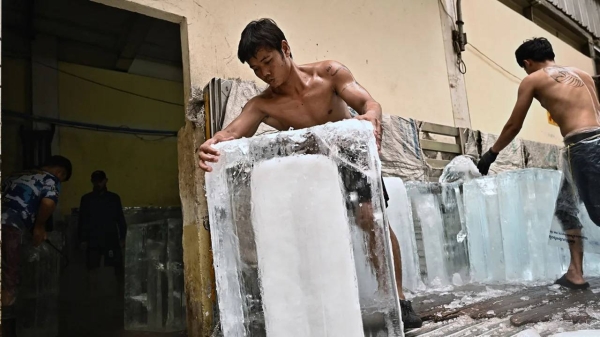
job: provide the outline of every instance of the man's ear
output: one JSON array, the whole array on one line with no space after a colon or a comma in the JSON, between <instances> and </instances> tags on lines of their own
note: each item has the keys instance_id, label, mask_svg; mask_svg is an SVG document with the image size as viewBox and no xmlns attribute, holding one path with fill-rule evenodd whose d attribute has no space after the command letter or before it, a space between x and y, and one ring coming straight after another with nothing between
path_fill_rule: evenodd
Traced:
<instances>
[{"instance_id":1,"label":"man's ear","mask_svg":"<svg viewBox=\"0 0 600 337\"><path fill-rule=\"evenodd\" d=\"M288 57L291 57L291 49L287 41L286 40L282 40L281 45L281 50L284 55Z\"/></svg>"}]
</instances>

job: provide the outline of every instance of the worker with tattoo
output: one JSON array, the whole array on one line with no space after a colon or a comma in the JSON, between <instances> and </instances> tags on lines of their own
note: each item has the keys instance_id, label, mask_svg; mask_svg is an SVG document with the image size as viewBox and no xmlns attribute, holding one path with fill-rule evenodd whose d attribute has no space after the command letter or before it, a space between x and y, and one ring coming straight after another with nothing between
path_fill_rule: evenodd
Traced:
<instances>
[{"instance_id":1,"label":"worker with tattoo","mask_svg":"<svg viewBox=\"0 0 600 337\"><path fill-rule=\"evenodd\" d=\"M498 155L519 133L529 108L534 98L546 109L559 127L564 139L565 147L562 152L563 172L564 176L559 196L557 200L555 213L559 219L568 238L571 256L571 262L567 273L557 280L557 284L572 289L584 289L590 286L583 278L582 264L583 258L581 226L577 216L578 209L575 203L579 198L585 206L591 219L596 225L600 226L600 126L599 115L600 107L593 78L587 73L577 68L558 65L554 61L555 55L549 41L544 38L534 38L523 43L516 51L516 61L529 74L519 85L517 102L509 119L496 142L482 157L478 165L480 172L485 175Z\"/></svg>"},{"instance_id":2,"label":"worker with tattoo","mask_svg":"<svg viewBox=\"0 0 600 337\"><path fill-rule=\"evenodd\" d=\"M242 63L247 63L258 77L268 85L267 89L247 103L239 116L223 130L217 133L199 147L200 167L209 173L212 169L207 163L218 161L219 153L212 145L221 142L234 139L253 136L260 124L265 123L279 130L300 129L351 118L351 108L359 113L355 118L373 123L378 149L381 143L381 107L355 79L349 69L335 61L323 61L299 66L293 59L291 48L284 34L272 19L262 19L249 23L242 33L238 51L238 57ZM358 196L360 208L357 212L360 224L367 235L373 235L373 216L364 216L370 212L371 188L365 176L346 169L340 168L342 180L349 193ZM400 249L396 235L391 231L391 238L396 280L405 328L416 328L422 325L421 319L415 313L410 302L405 299L402 289L402 279ZM384 243L370 237L368 240L371 252L376 244L380 248ZM385 265L376 259L376 254L370 254L374 259L373 264L375 269L381 268Z\"/></svg>"}]
</instances>

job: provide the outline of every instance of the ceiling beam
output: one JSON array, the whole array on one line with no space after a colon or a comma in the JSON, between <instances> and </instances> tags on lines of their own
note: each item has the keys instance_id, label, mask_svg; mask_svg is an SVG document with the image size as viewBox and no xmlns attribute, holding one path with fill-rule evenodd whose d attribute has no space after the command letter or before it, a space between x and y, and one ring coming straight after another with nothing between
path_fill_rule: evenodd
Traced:
<instances>
[{"instance_id":1,"label":"ceiling beam","mask_svg":"<svg viewBox=\"0 0 600 337\"><path fill-rule=\"evenodd\" d=\"M140 48L144 42L153 23L154 19L144 15L132 13L133 18L130 25L125 28L126 32L122 35L123 37L120 42L120 51L119 56L115 65L115 69L127 72L131 66Z\"/></svg>"}]
</instances>

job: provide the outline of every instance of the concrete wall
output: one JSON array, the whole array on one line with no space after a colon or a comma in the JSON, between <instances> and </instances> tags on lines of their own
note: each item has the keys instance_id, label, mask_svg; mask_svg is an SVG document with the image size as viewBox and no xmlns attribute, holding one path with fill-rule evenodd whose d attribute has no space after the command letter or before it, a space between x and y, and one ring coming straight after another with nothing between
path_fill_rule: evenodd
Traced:
<instances>
[{"instance_id":1,"label":"concrete wall","mask_svg":"<svg viewBox=\"0 0 600 337\"><path fill-rule=\"evenodd\" d=\"M73 164L73 175L70 181L64 184L60 202L62 214L69 213L72 207L78 207L81 196L91 190L90 175L96 169L104 169L109 178L109 188L120 195L124 206L166 206L179 205L177 157L177 142L175 137L159 140L155 137L142 136L145 140L129 135L59 127L57 132L60 139L59 154L69 157ZM58 68L66 73L59 72L58 96L60 118L68 120L115 126L128 126L132 128L153 129L177 131L184 125L183 88L180 83L65 63L60 63ZM5 58L2 76L5 80L3 108L17 112L29 111L28 65L26 60ZM4 117L2 127L2 144L3 152L2 171L6 174L23 169L19 132L19 127L26 123L21 120ZM121 92L82 80L67 73L86 78L105 85L147 96L179 104L179 106L159 102Z\"/></svg>"},{"instance_id":2,"label":"concrete wall","mask_svg":"<svg viewBox=\"0 0 600 337\"><path fill-rule=\"evenodd\" d=\"M257 79L249 68L237 59L237 46L241 32L249 21L263 17L270 17L276 20L288 38L296 63L309 63L317 60L334 59L343 63L353 71L357 79L383 106L385 112L424 120L453 125L447 81L442 80L446 75L446 70L437 0L387 1L335 1L282 2L273 0L244 2L235 0L215 1L188 0L182 1L171 0L158 2L150 0L100 0L100 2L172 20L177 19L142 7L138 4L187 18L186 26L190 56L189 60L192 85L202 86L213 77L241 77L245 79Z\"/></svg>"},{"instance_id":3,"label":"concrete wall","mask_svg":"<svg viewBox=\"0 0 600 337\"><path fill-rule=\"evenodd\" d=\"M8 110L15 112L24 113L29 110L30 102L31 98L29 94L28 64L27 60L7 57L3 57L2 60L1 76L4 81L2 108ZM19 128L26 123L22 120L3 116L2 121L2 157L1 170L5 176L11 173L22 169L22 152Z\"/></svg>"},{"instance_id":4,"label":"concrete wall","mask_svg":"<svg viewBox=\"0 0 600 337\"><path fill-rule=\"evenodd\" d=\"M513 53L524 40L534 37L546 37L552 42L558 64L574 66L593 74L594 68L592 60L517 13L508 7L495 0L479 0L475 1L463 1L463 12L468 41L506 70L520 78L526 77L526 73L518 66ZM467 67L466 82L472 127L486 132L498 134L511 113L517 96L517 91L520 81L488 60L471 46L467 46L467 52L463 54ZM546 111L535 99L519 137L530 140L556 144L561 144L562 139L558 127L548 124Z\"/></svg>"},{"instance_id":5,"label":"concrete wall","mask_svg":"<svg viewBox=\"0 0 600 337\"><path fill-rule=\"evenodd\" d=\"M166 206L179 205L177 158L177 141L175 137L160 139L160 137L141 136L141 139L132 135L99 132L61 127L59 131L60 143L60 153L72 161L74 170L72 179L64 185L64 191L61 197L61 210L68 213L72 207L78 207L81 196L91 190L90 175L94 170L102 169L107 173L109 180L109 188L120 195L124 206ZM114 126L126 126L134 128L178 131L184 123L183 110L183 88L181 83L65 63L59 63L59 84L59 109L61 119ZM89 82L84 81L67 73L77 75L105 85L166 101L181 104L180 106L160 102L118 91Z\"/></svg>"}]
</instances>

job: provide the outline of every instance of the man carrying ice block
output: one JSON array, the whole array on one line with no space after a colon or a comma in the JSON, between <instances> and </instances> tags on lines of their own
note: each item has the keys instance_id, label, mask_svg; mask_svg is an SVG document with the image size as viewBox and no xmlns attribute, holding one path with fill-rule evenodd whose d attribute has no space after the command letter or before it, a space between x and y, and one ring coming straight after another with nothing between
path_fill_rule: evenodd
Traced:
<instances>
[{"instance_id":1,"label":"man carrying ice block","mask_svg":"<svg viewBox=\"0 0 600 337\"><path fill-rule=\"evenodd\" d=\"M596 225L600 226L600 122L599 118L600 106L596 93L596 88L592 77L581 69L557 65L554 60L555 56L550 42L544 38L534 38L523 43L515 52L517 62L528 74L519 86L517 102L509 119L495 144L482 157L478 165L480 172L485 175L501 150L505 148L519 133L529 108L534 98L550 113L551 117L559 127L564 138L565 148L563 149L564 177L559 195L557 199L555 213L562 225L568 237L571 256L571 262L567 273L555 282L570 289L584 289L590 286L584 279L582 270L583 254L581 238L581 230L582 226L577 217L577 194L585 206L591 219Z\"/></svg>"},{"instance_id":2,"label":"man carrying ice block","mask_svg":"<svg viewBox=\"0 0 600 337\"><path fill-rule=\"evenodd\" d=\"M259 126L263 122L279 130L300 129L351 118L349 106L360 114L355 118L373 123L378 149L381 143L381 107L355 79L349 69L335 61L324 61L300 66L294 62L290 46L283 33L272 19L262 19L248 24L242 33L238 49L238 57L242 63L247 63L258 77L268 85L267 89L247 103L239 116L223 130L217 133L199 147L200 167L209 173L212 169L207 163L217 162L220 153L211 146L217 143L238 138L253 136ZM406 301L402 289L400 248L395 234L390 229L396 279L402 312L402 318L405 328L418 328L423 324L412 308L410 301ZM371 199L370 190L366 178L345 173L342 169L342 179L349 192L355 192L358 196L359 202ZM362 207L369 208L368 202L364 202ZM379 261L372 261L376 268Z\"/></svg>"}]
</instances>

